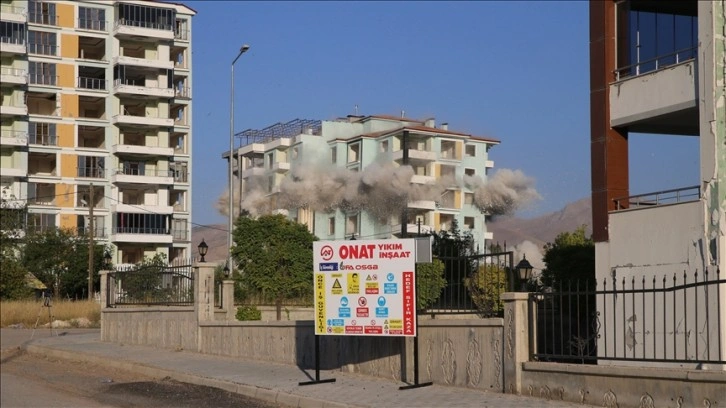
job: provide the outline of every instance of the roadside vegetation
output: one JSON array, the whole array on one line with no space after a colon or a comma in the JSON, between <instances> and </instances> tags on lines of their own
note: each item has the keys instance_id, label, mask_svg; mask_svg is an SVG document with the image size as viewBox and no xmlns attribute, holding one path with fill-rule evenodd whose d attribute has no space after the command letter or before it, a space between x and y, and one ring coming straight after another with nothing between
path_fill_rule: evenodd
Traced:
<instances>
[{"instance_id":1,"label":"roadside vegetation","mask_svg":"<svg viewBox=\"0 0 726 408\"><path fill-rule=\"evenodd\" d=\"M37 320L39 327L43 327L49 323L49 312L53 321L60 321L64 323L54 324L56 328L71 327L81 328L92 327L100 327L100 304L94 300L71 301L65 300L51 302L49 307L44 306L43 299L38 300L7 300L0 302L0 327L5 328L9 326L27 328L34 328Z\"/></svg>"}]
</instances>

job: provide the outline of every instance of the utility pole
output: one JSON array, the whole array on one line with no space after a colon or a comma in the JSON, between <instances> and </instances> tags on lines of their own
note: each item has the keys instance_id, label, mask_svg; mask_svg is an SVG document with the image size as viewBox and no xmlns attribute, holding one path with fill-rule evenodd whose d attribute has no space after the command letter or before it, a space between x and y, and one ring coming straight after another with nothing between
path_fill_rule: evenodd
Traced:
<instances>
[{"instance_id":1,"label":"utility pole","mask_svg":"<svg viewBox=\"0 0 726 408\"><path fill-rule=\"evenodd\" d=\"M94 267L93 269L94 261L94 217L93 213L94 205L94 192L93 183L90 184L89 203L89 246L88 251L89 255L88 260L88 298L90 301L93 297L93 277Z\"/></svg>"}]
</instances>

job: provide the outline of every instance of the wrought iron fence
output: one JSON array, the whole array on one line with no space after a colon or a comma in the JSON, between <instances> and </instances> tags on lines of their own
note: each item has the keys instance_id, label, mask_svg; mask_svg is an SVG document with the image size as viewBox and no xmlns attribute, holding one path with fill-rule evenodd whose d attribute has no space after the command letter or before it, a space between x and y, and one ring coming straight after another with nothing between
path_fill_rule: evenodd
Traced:
<instances>
[{"instance_id":1,"label":"wrought iron fence","mask_svg":"<svg viewBox=\"0 0 726 408\"><path fill-rule=\"evenodd\" d=\"M457 248L449 247L441 250L435 258L443 262L445 267L444 276L446 280L446 284L440 296L424 313L439 314L477 314L483 317L503 316L503 304L500 298L501 293L513 290L513 252L509 251L469 255L462 256Z\"/></svg>"},{"instance_id":2,"label":"wrought iron fence","mask_svg":"<svg viewBox=\"0 0 726 408\"><path fill-rule=\"evenodd\" d=\"M530 356L532 360L590 364L600 361L633 361L667 363L705 363L726 364L723 347L722 306L721 292L726 291L726 281L718 271L688 274L647 278L609 279L596 283L594 288L587 284L571 283L556 290L530 294Z\"/></svg>"},{"instance_id":3,"label":"wrought iron fence","mask_svg":"<svg viewBox=\"0 0 726 408\"><path fill-rule=\"evenodd\" d=\"M107 275L107 307L118 307L123 306L146 305L192 306L194 301L194 276L191 261L166 266L154 265L135 265L123 267L118 267Z\"/></svg>"}]
</instances>

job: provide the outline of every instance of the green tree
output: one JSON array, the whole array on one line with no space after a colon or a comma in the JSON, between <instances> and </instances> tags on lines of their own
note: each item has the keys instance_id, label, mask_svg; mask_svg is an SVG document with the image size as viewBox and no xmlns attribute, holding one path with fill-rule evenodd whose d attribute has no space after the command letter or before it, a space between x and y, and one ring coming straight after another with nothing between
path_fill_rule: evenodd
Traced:
<instances>
[{"instance_id":1,"label":"green tree","mask_svg":"<svg viewBox=\"0 0 726 408\"><path fill-rule=\"evenodd\" d=\"M26 277L27 271L19 260L19 255L27 211L27 206L16 201L11 197L3 197L0 201L0 299L6 300L26 298L32 295L32 290L28 287Z\"/></svg>"},{"instance_id":2,"label":"green tree","mask_svg":"<svg viewBox=\"0 0 726 408\"><path fill-rule=\"evenodd\" d=\"M445 268L444 263L438 259L434 259L432 263L426 263L416 264L416 286L417 310L425 310L439 298L443 289L446 285L446 280L443 275Z\"/></svg>"},{"instance_id":3,"label":"green tree","mask_svg":"<svg viewBox=\"0 0 726 408\"><path fill-rule=\"evenodd\" d=\"M454 219L449 230L442 230L433 235L433 255L444 263L445 268L444 277L447 283L437 304L440 307L450 309L462 309L471 305L471 300L464 281L475 269L475 260L470 256L474 254L473 237L470 231L462 232L458 226L458 222Z\"/></svg>"},{"instance_id":4,"label":"green tree","mask_svg":"<svg viewBox=\"0 0 726 408\"><path fill-rule=\"evenodd\" d=\"M147 257L132 270L124 271L121 280L121 286L130 300L141 302L150 302L160 300L161 296L164 292L162 284L162 273L165 267L167 267L166 255L162 253L156 253L152 258Z\"/></svg>"},{"instance_id":5,"label":"green tree","mask_svg":"<svg viewBox=\"0 0 726 408\"><path fill-rule=\"evenodd\" d=\"M591 237L587 237L585 231L587 226L583 225L572 232L563 232L557 235L554 242L545 244L543 260L545 265L541 275L541 281L544 286L558 290L561 284L564 290L571 282L573 290L579 281L581 290L586 284L593 290L595 282L595 252L594 243Z\"/></svg>"},{"instance_id":6,"label":"green tree","mask_svg":"<svg viewBox=\"0 0 726 408\"><path fill-rule=\"evenodd\" d=\"M313 265L312 244L317 238L309 232L305 226L290 220L282 215L265 215L255 219L245 216L238 217L233 235L234 245L232 252L236 265L240 269L241 281L248 288L259 292L275 301L277 316L277 320L282 320L282 300L300 297L313 297Z\"/></svg>"},{"instance_id":7,"label":"green tree","mask_svg":"<svg viewBox=\"0 0 726 408\"><path fill-rule=\"evenodd\" d=\"M485 264L479 266L476 272L465 279L465 285L469 291L471 297L478 310L480 315L484 317L499 316L503 315L503 302L500 297L501 294L507 291L507 269L502 266L494 264Z\"/></svg>"}]
</instances>

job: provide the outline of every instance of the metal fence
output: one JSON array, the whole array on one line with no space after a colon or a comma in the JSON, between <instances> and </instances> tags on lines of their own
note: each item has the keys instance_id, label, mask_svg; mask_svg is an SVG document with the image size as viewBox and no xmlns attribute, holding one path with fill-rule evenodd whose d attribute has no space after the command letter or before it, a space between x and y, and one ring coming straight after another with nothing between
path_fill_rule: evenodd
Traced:
<instances>
[{"instance_id":1,"label":"metal fence","mask_svg":"<svg viewBox=\"0 0 726 408\"><path fill-rule=\"evenodd\" d=\"M156 265L135 265L123 267L118 267L107 275L107 307L115 307L145 305L194 306L194 276L191 262L186 262L166 266Z\"/></svg>"},{"instance_id":2,"label":"metal fence","mask_svg":"<svg viewBox=\"0 0 726 408\"><path fill-rule=\"evenodd\" d=\"M592 285L571 283L554 291L530 294L530 357L534 360L572 363L595 364L599 361L627 361L700 364L705 363L726 364L722 343L722 292L726 291L726 279L721 279L720 271L709 272L647 278L607 279Z\"/></svg>"}]
</instances>

